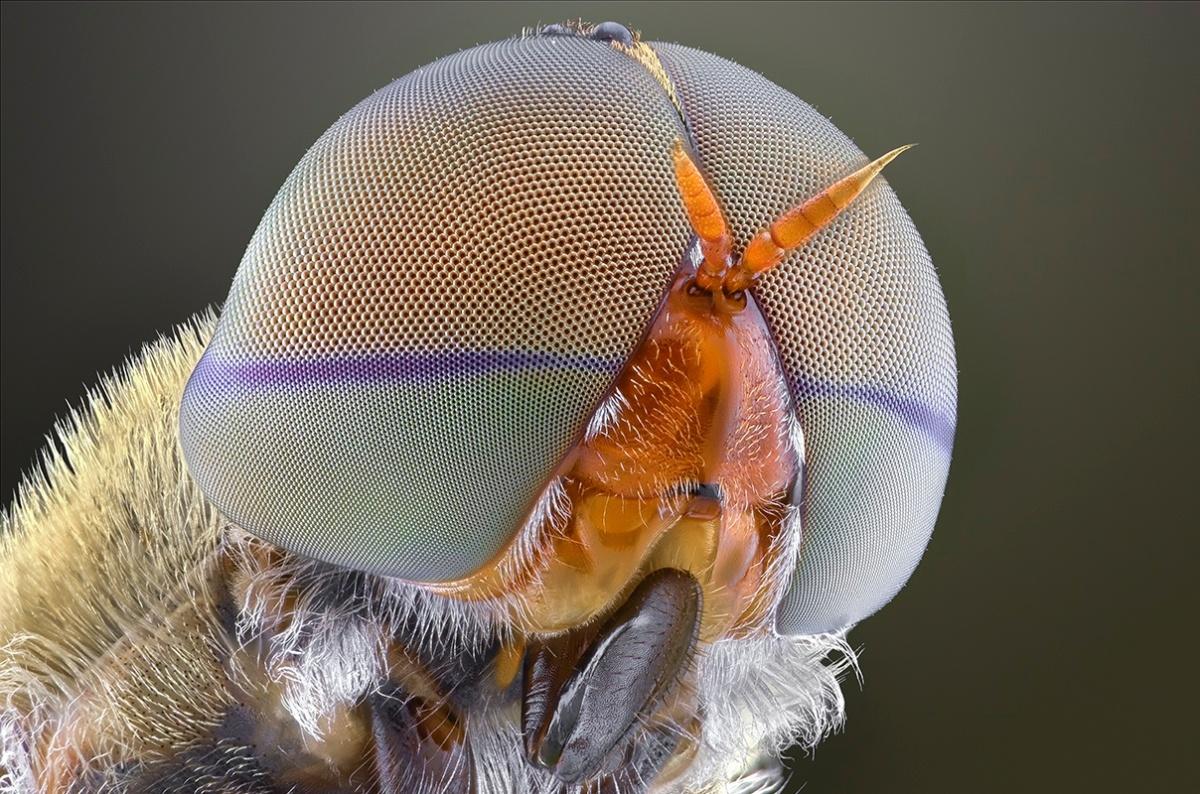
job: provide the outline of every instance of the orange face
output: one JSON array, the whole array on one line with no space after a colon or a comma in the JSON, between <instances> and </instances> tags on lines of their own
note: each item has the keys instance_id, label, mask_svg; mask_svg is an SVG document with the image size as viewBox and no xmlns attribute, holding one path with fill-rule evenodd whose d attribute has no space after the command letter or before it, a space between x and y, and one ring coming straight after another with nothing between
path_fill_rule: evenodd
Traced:
<instances>
[{"instance_id":1,"label":"orange face","mask_svg":"<svg viewBox=\"0 0 1200 794\"><path fill-rule=\"evenodd\" d=\"M702 586L704 609L701 636L713 640L737 624L758 626L769 613L756 599L800 469L788 392L763 318L749 295L732 298L698 289L692 265L682 267L642 345L622 373L597 420L564 461L557 481L571 505L565 526L548 515L538 530L549 542L544 567L516 581L505 581L499 565L452 587L455 593L479 597L498 589L525 591L527 609L519 616L532 633L553 633L586 623L621 599L637 574L670 567L690 572Z\"/></svg>"}]
</instances>

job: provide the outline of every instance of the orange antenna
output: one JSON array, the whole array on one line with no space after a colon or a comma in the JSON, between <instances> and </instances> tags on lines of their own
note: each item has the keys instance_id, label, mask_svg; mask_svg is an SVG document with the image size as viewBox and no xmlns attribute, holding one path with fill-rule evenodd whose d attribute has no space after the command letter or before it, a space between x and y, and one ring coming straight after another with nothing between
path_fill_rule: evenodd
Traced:
<instances>
[{"instance_id":1,"label":"orange antenna","mask_svg":"<svg viewBox=\"0 0 1200 794\"><path fill-rule=\"evenodd\" d=\"M759 275L779 263L788 252L802 245L839 215L864 190L886 165L914 144L910 144L891 151L837 182L822 193L785 213L765 230L751 239L736 266L731 269L725 279L724 290L731 292L748 288Z\"/></svg>"},{"instance_id":2,"label":"orange antenna","mask_svg":"<svg viewBox=\"0 0 1200 794\"><path fill-rule=\"evenodd\" d=\"M677 139L673 148L673 157L677 187L691 226L700 241L703 260L697 274L697 282L702 288L712 290L719 289L727 270L732 246L732 242L727 225L714 192L681 141Z\"/></svg>"}]
</instances>

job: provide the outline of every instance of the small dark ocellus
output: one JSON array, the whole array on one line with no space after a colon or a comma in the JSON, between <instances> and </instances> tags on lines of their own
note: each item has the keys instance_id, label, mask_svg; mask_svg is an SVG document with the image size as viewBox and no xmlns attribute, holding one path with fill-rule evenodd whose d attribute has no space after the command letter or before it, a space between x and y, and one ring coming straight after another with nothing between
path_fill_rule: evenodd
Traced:
<instances>
[{"instance_id":1,"label":"small dark ocellus","mask_svg":"<svg viewBox=\"0 0 1200 794\"><path fill-rule=\"evenodd\" d=\"M931 534L946 481L956 418L956 365L945 300L920 236L879 172L901 149L872 161L811 107L752 71L686 46L647 42L620 24L555 25L446 57L381 89L337 120L290 175L252 238L220 317L196 317L112 375L59 429L62 445L18 491L0 540L0 787L15 791L772 792L784 782L779 757L791 744L814 745L843 719L839 677L853 662L845 632L894 597L913 571Z\"/></svg>"}]
</instances>

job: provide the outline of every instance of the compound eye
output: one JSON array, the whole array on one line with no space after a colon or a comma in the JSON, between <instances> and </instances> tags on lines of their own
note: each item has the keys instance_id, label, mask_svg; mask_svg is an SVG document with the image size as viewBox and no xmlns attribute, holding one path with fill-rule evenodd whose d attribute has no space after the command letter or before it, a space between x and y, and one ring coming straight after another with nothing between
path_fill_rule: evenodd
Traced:
<instances>
[{"instance_id":1,"label":"compound eye","mask_svg":"<svg viewBox=\"0 0 1200 794\"><path fill-rule=\"evenodd\" d=\"M805 394L806 482L802 498L804 538L792 584L777 613L777 630L784 634L817 634L842 630L873 614L897 594L919 563L940 507L949 454L945 425L898 413L896 407L870 403L854 396L818 395Z\"/></svg>"},{"instance_id":2,"label":"compound eye","mask_svg":"<svg viewBox=\"0 0 1200 794\"><path fill-rule=\"evenodd\" d=\"M189 469L207 496L233 521L255 534L294 552L357 569L425 583L465 578L501 555L645 331L689 237L667 152L683 133L679 114L652 73L619 49L584 38L543 35L486 45L447 57L386 87L353 109L320 139L287 181L251 240L214 337L188 383L181 409L181 438Z\"/></svg>"}]
</instances>

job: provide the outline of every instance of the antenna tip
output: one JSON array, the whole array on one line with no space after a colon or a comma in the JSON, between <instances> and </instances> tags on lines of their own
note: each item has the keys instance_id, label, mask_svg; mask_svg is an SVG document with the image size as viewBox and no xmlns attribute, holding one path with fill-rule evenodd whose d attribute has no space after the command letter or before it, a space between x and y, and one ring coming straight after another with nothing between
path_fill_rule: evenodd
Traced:
<instances>
[{"instance_id":1,"label":"antenna tip","mask_svg":"<svg viewBox=\"0 0 1200 794\"><path fill-rule=\"evenodd\" d=\"M896 148L886 153L875 160L871 165L881 169L901 154L915 147L917 143L911 143Z\"/></svg>"}]
</instances>

